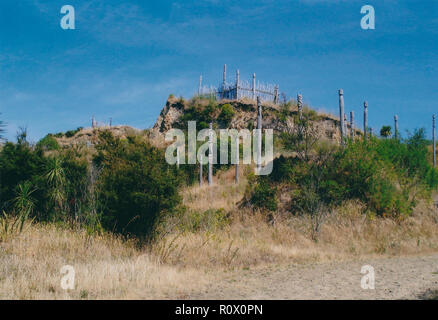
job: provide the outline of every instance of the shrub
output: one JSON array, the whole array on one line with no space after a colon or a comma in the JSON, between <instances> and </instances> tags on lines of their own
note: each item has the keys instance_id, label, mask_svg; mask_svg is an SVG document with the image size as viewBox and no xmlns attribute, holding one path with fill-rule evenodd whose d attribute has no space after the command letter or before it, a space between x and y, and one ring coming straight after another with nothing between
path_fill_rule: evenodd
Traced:
<instances>
[{"instance_id":1,"label":"shrub","mask_svg":"<svg viewBox=\"0 0 438 320\"><path fill-rule=\"evenodd\" d=\"M83 129L83 127L79 127L75 130L70 130L65 133L65 135L67 138L74 137L72 136L76 135L76 133Z\"/></svg>"},{"instance_id":2,"label":"shrub","mask_svg":"<svg viewBox=\"0 0 438 320\"><path fill-rule=\"evenodd\" d=\"M251 190L249 191L250 195L248 203L252 205L254 208L265 209L269 211L276 211L278 206L277 201L276 188L270 184L268 179L263 177L253 178L248 179L252 181L250 185Z\"/></svg>"},{"instance_id":3,"label":"shrub","mask_svg":"<svg viewBox=\"0 0 438 320\"><path fill-rule=\"evenodd\" d=\"M52 134L48 134L38 142L36 146L37 148L41 148L45 151L59 150L60 148L60 147L57 141Z\"/></svg>"},{"instance_id":4,"label":"shrub","mask_svg":"<svg viewBox=\"0 0 438 320\"><path fill-rule=\"evenodd\" d=\"M281 157L274 160L274 168L269 178L270 184L265 181L266 177L257 178L257 184L251 191L251 201L258 206L263 206L262 194L272 195L271 189L279 185L288 185L291 191L291 201L290 210L294 212L307 213L313 215L318 212L325 212L347 200L354 199L358 200L365 204L367 210L382 216L398 216L410 214L420 198L430 199L432 190L436 189L438 185L438 171L431 166L424 130L420 129L416 131L405 140L372 138L367 141L359 140L349 142L345 148L336 147L329 148L318 143L308 152L289 158Z\"/></svg>"},{"instance_id":5,"label":"shrub","mask_svg":"<svg viewBox=\"0 0 438 320\"><path fill-rule=\"evenodd\" d=\"M229 104L224 104L223 106L222 104L221 112L218 117L218 121L225 127L229 127L233 118L235 114L234 108Z\"/></svg>"},{"instance_id":6,"label":"shrub","mask_svg":"<svg viewBox=\"0 0 438 320\"><path fill-rule=\"evenodd\" d=\"M102 214L102 226L108 230L117 232L126 235L132 235L142 238L149 238L160 215L171 210L181 202L178 193L178 187L182 181L177 177L175 168L169 166L165 160L163 151L154 147L148 142L138 137L129 137L123 140L115 137L108 130L99 134L98 153L94 159L95 164L102 168L98 184L99 196Z\"/></svg>"}]
</instances>

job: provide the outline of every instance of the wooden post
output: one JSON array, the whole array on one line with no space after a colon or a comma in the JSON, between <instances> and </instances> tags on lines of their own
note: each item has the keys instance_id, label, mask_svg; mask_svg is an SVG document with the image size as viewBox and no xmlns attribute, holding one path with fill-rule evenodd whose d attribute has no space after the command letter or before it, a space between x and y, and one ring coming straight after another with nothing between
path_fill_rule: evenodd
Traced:
<instances>
[{"instance_id":1,"label":"wooden post","mask_svg":"<svg viewBox=\"0 0 438 320\"><path fill-rule=\"evenodd\" d=\"M235 95L235 99L238 100L239 98L239 91L238 93L239 89L239 70L237 70L236 75L236 84Z\"/></svg>"},{"instance_id":2,"label":"wooden post","mask_svg":"<svg viewBox=\"0 0 438 320\"><path fill-rule=\"evenodd\" d=\"M348 123L346 113L344 113L344 133L345 137L348 137Z\"/></svg>"},{"instance_id":3,"label":"wooden post","mask_svg":"<svg viewBox=\"0 0 438 320\"><path fill-rule=\"evenodd\" d=\"M177 156L177 160L176 165L177 163L177 169L179 169L180 165L180 152L179 145L176 150Z\"/></svg>"},{"instance_id":4,"label":"wooden post","mask_svg":"<svg viewBox=\"0 0 438 320\"><path fill-rule=\"evenodd\" d=\"M226 68L227 68L226 64L224 64L223 77L222 92L222 99L226 98L225 97L226 80Z\"/></svg>"},{"instance_id":5,"label":"wooden post","mask_svg":"<svg viewBox=\"0 0 438 320\"><path fill-rule=\"evenodd\" d=\"M95 128L96 124L95 122L95 118L93 114L92 119L92 128Z\"/></svg>"},{"instance_id":6,"label":"wooden post","mask_svg":"<svg viewBox=\"0 0 438 320\"><path fill-rule=\"evenodd\" d=\"M238 184L239 182L239 137L237 134L235 143L236 143L235 149L236 153L235 176L235 183Z\"/></svg>"},{"instance_id":7,"label":"wooden post","mask_svg":"<svg viewBox=\"0 0 438 320\"><path fill-rule=\"evenodd\" d=\"M261 160L262 140L262 111L261 100L259 96L257 96L258 118L257 116L257 157L256 161L257 169L260 170L261 166Z\"/></svg>"},{"instance_id":8,"label":"wooden post","mask_svg":"<svg viewBox=\"0 0 438 320\"><path fill-rule=\"evenodd\" d=\"M200 166L199 177L199 183L202 188L203 182L203 166L202 162L200 162Z\"/></svg>"},{"instance_id":9,"label":"wooden post","mask_svg":"<svg viewBox=\"0 0 438 320\"><path fill-rule=\"evenodd\" d=\"M213 145L212 136L213 132L212 127L212 122L210 122L209 127L209 145L208 164L208 184L211 185L213 184L212 178L213 170Z\"/></svg>"},{"instance_id":10,"label":"wooden post","mask_svg":"<svg viewBox=\"0 0 438 320\"><path fill-rule=\"evenodd\" d=\"M398 139L398 115L395 115L394 118L394 135L395 139Z\"/></svg>"},{"instance_id":11,"label":"wooden post","mask_svg":"<svg viewBox=\"0 0 438 320\"><path fill-rule=\"evenodd\" d=\"M433 128L432 132L433 138L432 136L433 148L433 166L436 167L436 116L434 113L433 118Z\"/></svg>"},{"instance_id":12,"label":"wooden post","mask_svg":"<svg viewBox=\"0 0 438 320\"><path fill-rule=\"evenodd\" d=\"M368 104L366 100L364 103L364 137L365 141L367 139L368 129Z\"/></svg>"},{"instance_id":13,"label":"wooden post","mask_svg":"<svg viewBox=\"0 0 438 320\"><path fill-rule=\"evenodd\" d=\"M256 75L257 74L253 73L252 91L252 99L255 100L256 98Z\"/></svg>"},{"instance_id":14,"label":"wooden post","mask_svg":"<svg viewBox=\"0 0 438 320\"><path fill-rule=\"evenodd\" d=\"M344 122L344 104L343 89L339 89L339 102L340 120L340 129L341 141L341 145L344 145L344 135L345 135L344 131L345 127Z\"/></svg>"},{"instance_id":15,"label":"wooden post","mask_svg":"<svg viewBox=\"0 0 438 320\"><path fill-rule=\"evenodd\" d=\"M201 96L202 84L202 75L200 75L198 90L198 96Z\"/></svg>"},{"instance_id":16,"label":"wooden post","mask_svg":"<svg viewBox=\"0 0 438 320\"><path fill-rule=\"evenodd\" d=\"M350 135L352 140L353 140L355 136L354 123L354 111L351 111L350 114Z\"/></svg>"},{"instance_id":17,"label":"wooden post","mask_svg":"<svg viewBox=\"0 0 438 320\"><path fill-rule=\"evenodd\" d=\"M112 126L112 118L110 118L110 124L109 125L111 129Z\"/></svg>"},{"instance_id":18,"label":"wooden post","mask_svg":"<svg viewBox=\"0 0 438 320\"><path fill-rule=\"evenodd\" d=\"M277 84L274 89L274 104L278 104L279 96L278 92L279 88Z\"/></svg>"},{"instance_id":19,"label":"wooden post","mask_svg":"<svg viewBox=\"0 0 438 320\"><path fill-rule=\"evenodd\" d=\"M302 100L302 96L303 95L299 94L297 96L297 103L299 118L301 121L302 117L302 109L303 105Z\"/></svg>"}]
</instances>

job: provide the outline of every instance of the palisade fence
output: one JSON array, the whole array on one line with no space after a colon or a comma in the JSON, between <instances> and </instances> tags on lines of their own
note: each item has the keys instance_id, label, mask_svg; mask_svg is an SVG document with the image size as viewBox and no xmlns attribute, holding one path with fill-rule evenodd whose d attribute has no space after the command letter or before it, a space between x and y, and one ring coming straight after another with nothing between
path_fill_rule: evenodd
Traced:
<instances>
[{"instance_id":1,"label":"palisade fence","mask_svg":"<svg viewBox=\"0 0 438 320\"><path fill-rule=\"evenodd\" d=\"M224 99L236 100L244 98L248 98L256 101L258 95L262 101L270 101L275 104L279 104L279 89L278 85L266 84L256 81L256 76L254 72L252 76L252 81L242 80L240 78L239 70L236 71L236 77L235 81L231 83L227 82L227 68L224 64L223 79L222 84L216 87L214 86L205 86L202 82L202 74L200 77L198 89L198 96L211 97L219 100Z\"/></svg>"}]
</instances>

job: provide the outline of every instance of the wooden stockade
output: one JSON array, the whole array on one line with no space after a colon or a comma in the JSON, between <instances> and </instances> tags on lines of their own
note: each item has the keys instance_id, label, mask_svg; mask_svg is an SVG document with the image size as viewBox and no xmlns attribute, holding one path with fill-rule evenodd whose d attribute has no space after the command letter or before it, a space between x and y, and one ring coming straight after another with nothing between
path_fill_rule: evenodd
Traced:
<instances>
[{"instance_id":1,"label":"wooden stockade","mask_svg":"<svg viewBox=\"0 0 438 320\"><path fill-rule=\"evenodd\" d=\"M198 88L198 96L202 96L213 97L219 100L224 99L236 100L244 98L249 98L255 101L258 96L263 101L271 101L277 105L279 102L279 85L265 84L256 81L256 75L254 72L252 76L252 81L241 80L239 70L236 71L236 78L234 82L230 83L227 82L227 66L224 64L223 77L223 81L218 87L210 86L204 86L202 80L202 75L200 76Z\"/></svg>"}]
</instances>

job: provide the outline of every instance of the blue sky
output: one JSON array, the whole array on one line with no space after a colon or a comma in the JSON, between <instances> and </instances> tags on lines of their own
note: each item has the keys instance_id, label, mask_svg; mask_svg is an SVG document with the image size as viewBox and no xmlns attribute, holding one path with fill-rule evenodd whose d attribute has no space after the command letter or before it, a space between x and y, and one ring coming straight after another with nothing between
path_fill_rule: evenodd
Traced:
<instances>
[{"instance_id":1,"label":"blue sky","mask_svg":"<svg viewBox=\"0 0 438 320\"><path fill-rule=\"evenodd\" d=\"M204 83L217 84L221 80L223 64L227 63L230 77L234 78L235 69L240 68L241 78L248 79L254 71L260 81L277 84L289 98L301 92L305 102L318 109L338 115L338 88L344 88L346 111L355 111L357 125L362 123L363 100L369 101L369 124L376 130L386 123L392 125L394 113L399 115L399 125L402 132L424 126L430 135L431 115L438 110L438 0L375 1L333 0L261 1L237 1L199 0L195 1L73 0L1 0L0 6L0 118L7 123L7 138L13 140L19 127L27 127L30 139L35 142L47 134L90 125L92 114L98 121L107 122L111 116L114 124L125 124L140 128L151 127L170 93L190 98L197 89L199 74L203 75ZM74 5L76 13L76 30L64 30L60 28L61 7L66 4ZM376 16L376 30L361 30L361 6L374 5Z\"/></svg>"}]
</instances>

